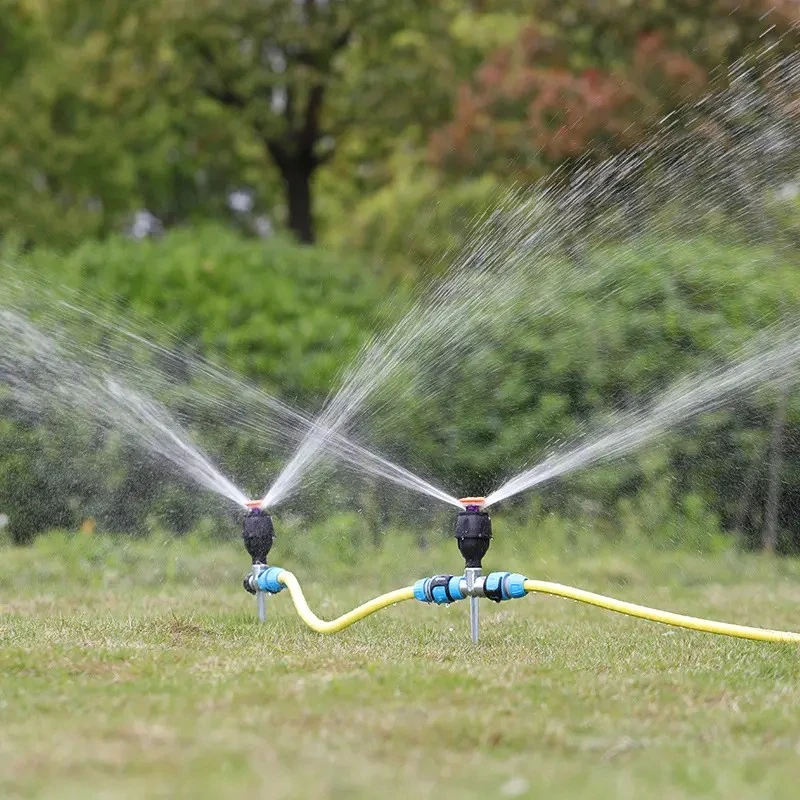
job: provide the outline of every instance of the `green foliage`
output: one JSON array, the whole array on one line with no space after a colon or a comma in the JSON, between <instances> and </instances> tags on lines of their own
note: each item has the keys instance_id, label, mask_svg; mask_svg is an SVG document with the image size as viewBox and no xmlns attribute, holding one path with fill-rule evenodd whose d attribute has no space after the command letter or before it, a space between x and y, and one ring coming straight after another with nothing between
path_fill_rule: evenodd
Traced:
<instances>
[{"instance_id":1,"label":"green foliage","mask_svg":"<svg viewBox=\"0 0 800 800\"><path fill-rule=\"evenodd\" d=\"M664 246L645 237L585 254L580 270L565 284L564 271L537 270L535 294L552 292L556 303L509 326L505 317L488 329L478 350L466 352L444 371L435 364L418 364L379 394L382 412L359 432L378 450L456 493L482 493L561 443L591 434L611 410L642 407L679 376L727 363L765 325L796 309L792 298L798 297L795 266L769 248L722 245L707 237ZM165 327L199 351L306 409L316 408L338 380L341 368L375 327L385 327L406 305L404 283L390 303L384 301L389 284L376 279L359 260L275 240L267 247L214 228L169 233L162 241L88 243L66 257L36 250L26 259L30 268L98 298L97 312L142 317L166 322ZM632 533L647 529L662 541L690 539L699 550L715 546L715 530L736 527L755 537L762 522L773 395L738 400L730 408L705 416L629 459L593 469L542 489L543 513L556 512L576 520L588 514ZM190 528L213 503L202 505L176 491L167 473L134 453L116 437L94 438L80 427L50 438L44 429L5 423L0 451L0 508L11 508L15 536L21 538L49 524L37 515L37 497L50 497L52 513L67 526L93 515L106 528L148 530ZM386 510L385 494L373 484L335 478L306 492L298 510L307 520L316 509L357 508L365 510L357 524L345 520L343 546L356 547L393 519ZM214 414L191 418L188 424L232 475L257 483L280 466L280 451L266 452L233 424ZM800 465L795 429L800 424L800 408L794 399L789 408L782 526L797 536L789 511L799 499L790 480ZM387 508L408 507L400 496Z\"/></svg>"},{"instance_id":2,"label":"green foliage","mask_svg":"<svg viewBox=\"0 0 800 800\"><path fill-rule=\"evenodd\" d=\"M699 238L665 246L645 238L588 252L578 272L565 284L564 270L538 270L534 293L552 293L555 304L525 317L526 292L520 293L521 319L510 326L504 317L488 329L479 349L465 353L445 370L434 364L416 364L375 398L382 411L359 433L380 451L456 493L485 493L504 477L546 455L558 444L592 433L611 410L646 406L658 392L682 375L726 363L759 329L796 309L797 279L793 264L771 250ZM386 303L387 282L378 280L358 259L275 240L267 247L213 227L173 232L160 241L137 243L118 238L86 244L65 258L39 250L27 256L27 264L44 278L74 287L101 315L130 314L159 322L195 349L303 408L316 409L339 378L340 370L374 328L385 327L405 306L405 285ZM559 481L541 491L545 509L577 520L588 513L631 532L660 529L662 542L688 537L699 550L715 546L715 530L736 527L755 537L761 527L766 485L766 457L774 398L768 392L701 418L636 456ZM57 437L21 418L17 424L4 423L0 453L0 509L12 509L13 535L20 539L57 521L72 527L88 516L99 518L102 526L122 530L187 529L214 505L200 504L175 489L169 474L134 452L126 441L59 423ZM194 416L173 397L195 433L232 475L257 483L280 466L282 450L267 452L233 422L212 413ZM358 524L343 522L353 548L393 519L379 487L335 477L306 492L298 510L307 520L315 509L363 508ZM795 430L800 423L800 405L792 400L787 430L783 528L798 536L789 510L798 502L791 479L800 466ZM38 512L40 496L50 497L49 521ZM179 391L183 376L169 375ZM399 496L389 509L408 505ZM148 335L165 335L151 323ZM90 329L75 334L97 340Z\"/></svg>"},{"instance_id":3,"label":"green foliage","mask_svg":"<svg viewBox=\"0 0 800 800\"><path fill-rule=\"evenodd\" d=\"M730 547L730 542L722 533L719 516L711 510L699 494L690 493L676 500L673 482L668 478L662 477L647 491L639 493L636 497L621 499L619 506L620 526L625 536L631 541L649 540L659 546L667 548L686 548L699 553L722 551Z\"/></svg>"},{"instance_id":4,"label":"green foliage","mask_svg":"<svg viewBox=\"0 0 800 800\"><path fill-rule=\"evenodd\" d=\"M214 226L174 231L163 239L137 243L115 236L102 243L87 242L65 257L42 249L28 255L26 265L45 285L57 283L77 291L77 302L101 320L120 321L138 333L173 348L176 336L184 348L215 360L296 405L315 408L337 381L343 365L380 321L380 303L388 286L355 258L302 247L277 239L266 246ZM10 511L13 535L18 541L54 524L74 527L87 517L97 518L102 528L135 532L152 531L160 525L180 532L209 510L209 503L178 489L166 466L147 458L131 441L84 426L54 412L43 419L23 414L6 402L0 436L0 508ZM229 426L224 407L186 407L180 386L194 379L170 365L160 366L150 353L145 375L161 375L154 389L233 475L260 491L267 476L277 468L286 447L268 450ZM48 293L38 296L38 284L32 281L25 290L32 313L56 315L57 324L91 348L113 346L117 355L125 355L124 344L108 342L109 331L93 325L91 318L60 317ZM138 381L135 363L119 375L134 390L152 390L147 377ZM230 415L239 415L235 392L227 401Z\"/></svg>"},{"instance_id":5,"label":"green foliage","mask_svg":"<svg viewBox=\"0 0 800 800\"><path fill-rule=\"evenodd\" d=\"M403 74L397 70L395 39L403 36L413 44L417 25L437 16L416 0L348 0L334 3L275 0L255 5L245 0L206 0L190 4L178 0L165 4L165 22L182 67L195 77L193 90L227 113L273 163L284 184L287 224L303 243L315 241L311 185L319 167L331 158L342 135L365 118L373 101L385 101L393 83L386 75ZM349 51L356 50L357 70L347 72ZM354 104L352 78L355 74L360 103Z\"/></svg>"},{"instance_id":6,"label":"green foliage","mask_svg":"<svg viewBox=\"0 0 800 800\"><path fill-rule=\"evenodd\" d=\"M214 115L196 94L187 91L188 74L180 68L165 36L157 4L144 0L133 2L74 2L70 0L48 0L42 3L17 3L27 14L22 34L26 37L26 60L19 68L2 77L3 101L0 116L0 233L14 232L31 242L67 247L90 235L103 235L121 228L136 209L147 208L167 224L196 215L222 211L237 163L237 138L220 114Z\"/></svg>"},{"instance_id":7,"label":"green foliage","mask_svg":"<svg viewBox=\"0 0 800 800\"><path fill-rule=\"evenodd\" d=\"M98 312L113 313L114 309L164 323L167 331L188 346L231 367L235 372L259 380L266 386L309 405L326 394L343 365L378 319L377 306L387 287L383 279L357 258L316 249L305 250L278 238L265 245L214 225L175 230L163 239L137 243L118 236L102 243L87 241L65 257L46 250L36 250L25 259L28 268L49 280L56 278L65 286L89 293L86 303L98 302Z\"/></svg>"},{"instance_id":8,"label":"green foliage","mask_svg":"<svg viewBox=\"0 0 800 800\"><path fill-rule=\"evenodd\" d=\"M694 0L647 0L643 2L628 0L596 0L590 4L574 0L559 2L555 0L503 0L489 5L530 18L548 35L557 35L572 43L570 63L575 70L597 65L611 66L624 64L639 35L657 32L669 47L687 54L705 69L733 63L748 52L763 46L766 40L789 52L795 43L791 27L796 20L796 7L793 0L711 0L701 3Z\"/></svg>"},{"instance_id":9,"label":"green foliage","mask_svg":"<svg viewBox=\"0 0 800 800\"><path fill-rule=\"evenodd\" d=\"M453 48L438 48L452 15L450 10L415 0L350 0L332 3L277 0L256 4L241 0L100 2L72 0L8 0L3 21L4 65L0 72L4 100L0 120L0 234L12 231L33 242L68 247L84 237L119 231L134 211L145 207L168 226L199 217L225 217L228 193L244 185L252 191L256 212L288 224L304 241L314 238L312 185L318 168L331 159L347 136L354 136L351 152L368 150L367 159L383 158L393 145L388 130L405 135L405 130L439 124L446 118L454 76L448 64Z\"/></svg>"},{"instance_id":10,"label":"green foliage","mask_svg":"<svg viewBox=\"0 0 800 800\"><path fill-rule=\"evenodd\" d=\"M405 424L397 425L393 417L374 434L383 451L402 454L404 464L463 494L484 493L517 470L535 463L562 443L592 434L613 410L647 407L668 386L679 377L728 363L759 329L797 310L797 274L793 261L776 255L770 248L726 246L704 237L666 247L643 238L628 244L609 246L591 253L582 267L584 278L555 288L556 304L511 327L501 318L478 352L467 353L445 374L422 373L418 382L426 391L398 393L389 388L387 404ZM652 445L621 463L600 467L543 489L549 507L573 516L587 502L600 514L618 515L617 500L670 479L675 502L697 493L728 529L735 524L756 535L766 492L765 444L768 439L774 396L768 392L758 397L737 400L726 409L693 422L667 439L667 449L654 460ZM746 474L752 467L757 474L744 515L738 511ZM563 269L537 281L538 292L554 291L548 280L565 282ZM787 442L794 442L800 406L793 400ZM790 509L796 501L790 483L785 486L785 508ZM795 469L795 445L788 444L787 469ZM796 524L787 510L783 523L797 536Z\"/></svg>"},{"instance_id":11,"label":"green foliage","mask_svg":"<svg viewBox=\"0 0 800 800\"><path fill-rule=\"evenodd\" d=\"M17 234L26 242L68 248L86 236L104 236L122 229L135 211L146 208L167 226L199 218L228 219L228 193L245 186L254 198L254 214L269 217L274 226L286 221L304 239L313 239L315 213L326 236L339 241L348 231L352 207L392 184L409 160L418 163L434 130L430 151L436 164L482 181L484 171L536 175L555 161L580 155L590 136L596 137L595 152L608 151L641 134L641 114L661 112L702 82L710 70L770 41L778 54L797 48L793 2L632 2L612 0L594 3L508 0L470 4L413 0L266 1L255 4L246 0L5 0L0 6L3 63L0 67L0 235ZM632 86L619 91L611 74L621 72Z\"/></svg>"},{"instance_id":12,"label":"green foliage","mask_svg":"<svg viewBox=\"0 0 800 800\"><path fill-rule=\"evenodd\" d=\"M589 3L543 1L530 10L529 4L501 3L508 10L499 16L505 36L494 36L497 46L488 52L469 82L464 82L458 90L451 121L431 136L429 152L434 163L455 176L490 170L524 180L541 177L555 167L585 157L604 158L642 141L658 120L708 91L713 76L724 79L725 69L748 53L759 53L750 66L752 75L767 74L771 58L797 50L798 38L794 3L723 0L705 3L633 3L623 0ZM511 39L514 6L519 18L525 20Z\"/></svg>"},{"instance_id":13,"label":"green foliage","mask_svg":"<svg viewBox=\"0 0 800 800\"><path fill-rule=\"evenodd\" d=\"M396 179L366 197L351 214L350 225L342 227L328 236L333 245L344 248L354 248L369 254L386 266L401 273L412 267L431 266L443 262L445 256L462 248L474 222L494 206L499 195L497 182L489 175L477 179L448 183L420 165L398 158L393 160Z\"/></svg>"}]
</instances>

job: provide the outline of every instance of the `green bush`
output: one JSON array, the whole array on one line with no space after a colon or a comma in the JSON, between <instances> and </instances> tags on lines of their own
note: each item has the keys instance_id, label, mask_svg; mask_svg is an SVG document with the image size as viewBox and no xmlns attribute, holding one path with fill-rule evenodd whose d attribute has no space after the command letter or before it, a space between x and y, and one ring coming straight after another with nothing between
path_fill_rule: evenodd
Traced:
<instances>
[{"instance_id":1,"label":"green bush","mask_svg":"<svg viewBox=\"0 0 800 800\"><path fill-rule=\"evenodd\" d=\"M359 435L383 453L457 494L489 491L503 479L569 441L592 433L612 409L642 407L680 375L725 363L764 326L797 309L798 273L791 260L767 247L747 247L701 238L666 244L644 238L584 252L581 281L553 288L557 303L512 323L503 315L485 331L481 346L457 357L445 372L437 361L408 369L374 398L382 413L367 416ZM60 282L94 296L123 315L132 311L151 321L153 336L160 335L157 322L202 352L297 405L316 410L336 383L340 372L374 328L386 327L407 304L405 283L387 303L390 284L356 258L276 241L264 245L214 227L172 232L160 241L138 243L120 239L85 245L64 258L39 250L26 257L26 264L46 282ZM662 543L689 538L698 549L714 548L719 529L741 528L754 542L763 523L768 449L775 394L767 391L690 422L640 453L558 480L518 500L521 511L535 498L543 511L578 520L591 515L600 525L645 533ZM20 540L49 525L31 499L47 493L60 525L73 526L94 515L104 527L128 530L187 530L220 505L177 490L168 472L135 454L124 440L79 429L52 437L8 412L0 432L0 510L11 515L14 535ZM356 524L341 516L340 529L350 531L344 550L397 520L393 508L410 518L430 519L406 494L338 471L334 481L309 484L289 511L305 520L336 510L361 510ZM228 472L260 489L262 480L277 470L289 451L266 450L247 432L248 415L202 414L165 395ZM782 529L800 542L800 525L790 512L799 502L800 404L791 398L785 447ZM565 272L536 269L534 292L547 291ZM79 334L97 342L100 337L87 330ZM186 378L167 374L176 385Z\"/></svg>"},{"instance_id":2,"label":"green bush","mask_svg":"<svg viewBox=\"0 0 800 800\"><path fill-rule=\"evenodd\" d=\"M511 327L501 317L479 352L471 353L440 379L435 373L425 375L424 383L438 394L436 403L410 392L397 393L401 406L376 438L384 451L403 453L407 467L440 477L439 482L460 493L485 493L515 471L533 464L564 443L593 433L612 410L645 408L676 378L728 364L764 327L798 311L800 280L794 261L766 247L745 247L702 238L664 245L644 237L627 244L608 245L585 254L583 281L559 288L555 306ZM688 421L656 447L648 445L625 460L595 467L540 489L551 508L573 516L587 503L603 514L619 514L618 501L670 480L675 503L697 495L725 527L741 526L755 539L762 525L767 479L767 452L775 398L774 390L731 401L721 410ZM800 401L792 395L785 443L782 525L798 538L800 526L791 511L800 500L795 488ZM746 514L740 513L742 493L752 472ZM547 277L536 284L547 292Z\"/></svg>"},{"instance_id":3,"label":"green bush","mask_svg":"<svg viewBox=\"0 0 800 800\"><path fill-rule=\"evenodd\" d=\"M465 239L474 222L495 206L502 193L497 181L489 175L444 186L440 177L414 164L399 163L395 180L369 196L356 206L351 218L334 226L329 238L333 246L351 248L367 253L400 275L417 265L436 265L442 263L448 253L455 252L466 243Z\"/></svg>"},{"instance_id":4,"label":"green bush","mask_svg":"<svg viewBox=\"0 0 800 800\"><path fill-rule=\"evenodd\" d=\"M191 383L202 392L205 384L219 392L221 384L183 370L180 361L160 362L159 354L113 333L116 321L149 339L210 358L293 404L315 410L336 382L342 369L374 327L381 324L382 301L390 286L356 257L304 247L279 239L265 243L245 238L218 226L174 231L160 240L137 242L119 237L102 242L87 242L66 256L36 249L22 260L28 272L18 281L18 260L1 275L0 292L15 306L21 306L45 329L86 345L79 358L91 367L95 350L107 353L112 369L134 390L157 394L228 471L258 493L288 454L287 443L280 440L268 448L229 426L229 417L246 418L249 425L262 423L237 407L236 387L228 388L223 406L203 408L188 402L181 388ZM9 513L11 534L20 541L49 526L75 526L87 517L96 518L102 527L147 532L163 524L175 531L191 528L208 505L175 487L172 472L127 441L50 411L44 421L23 413L0 395L0 508ZM97 319L75 312L57 302L65 298L97 315ZM47 509L36 498L50 497Z\"/></svg>"},{"instance_id":5,"label":"green bush","mask_svg":"<svg viewBox=\"0 0 800 800\"><path fill-rule=\"evenodd\" d=\"M24 259L30 270L50 281L89 293L84 302L91 307L95 297L107 310L163 323L181 341L233 369L307 405L327 394L341 368L374 325L379 324L380 302L387 290L386 281L362 259L298 245L279 238L266 243L246 238L218 225L174 230L162 239L135 242L119 236L103 242L88 241L64 257L43 249L35 251Z\"/></svg>"}]
</instances>

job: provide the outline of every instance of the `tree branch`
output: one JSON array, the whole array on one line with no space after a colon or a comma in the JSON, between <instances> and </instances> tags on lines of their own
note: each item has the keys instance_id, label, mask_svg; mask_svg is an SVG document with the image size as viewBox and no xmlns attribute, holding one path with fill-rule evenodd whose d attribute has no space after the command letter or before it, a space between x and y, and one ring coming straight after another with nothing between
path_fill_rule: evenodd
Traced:
<instances>
[{"instance_id":1,"label":"tree branch","mask_svg":"<svg viewBox=\"0 0 800 800\"><path fill-rule=\"evenodd\" d=\"M346 28L332 41L332 52L335 53L344 48L349 42L352 35L352 28Z\"/></svg>"},{"instance_id":2,"label":"tree branch","mask_svg":"<svg viewBox=\"0 0 800 800\"><path fill-rule=\"evenodd\" d=\"M300 136L301 146L307 150L312 150L320 135L320 119L326 88L323 83L316 83L310 90L306 107L305 120Z\"/></svg>"},{"instance_id":3,"label":"tree branch","mask_svg":"<svg viewBox=\"0 0 800 800\"><path fill-rule=\"evenodd\" d=\"M207 85L202 88L208 96L226 106L232 108L243 109L246 105L245 99L224 85L220 88L216 88ZM199 41L196 44L196 50L200 58L208 66L208 71L213 74L214 70L217 65L213 54L206 43Z\"/></svg>"},{"instance_id":4,"label":"tree branch","mask_svg":"<svg viewBox=\"0 0 800 800\"><path fill-rule=\"evenodd\" d=\"M275 139L266 139L266 146L271 156L281 171L285 169L288 164L289 158L287 151L281 142Z\"/></svg>"}]
</instances>

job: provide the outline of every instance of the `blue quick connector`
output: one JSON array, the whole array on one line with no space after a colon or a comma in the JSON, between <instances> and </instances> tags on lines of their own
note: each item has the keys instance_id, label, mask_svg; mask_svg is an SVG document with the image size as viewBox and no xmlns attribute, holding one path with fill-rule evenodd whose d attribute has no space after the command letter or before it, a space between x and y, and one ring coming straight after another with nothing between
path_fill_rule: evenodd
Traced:
<instances>
[{"instance_id":1,"label":"blue quick connector","mask_svg":"<svg viewBox=\"0 0 800 800\"><path fill-rule=\"evenodd\" d=\"M524 597L526 593L524 588L525 576L516 573L502 572L495 572L488 575L485 580L484 587L484 592L486 597L496 602Z\"/></svg>"},{"instance_id":2,"label":"blue quick connector","mask_svg":"<svg viewBox=\"0 0 800 800\"><path fill-rule=\"evenodd\" d=\"M416 581L414 585L414 595L417 600L428 603L447 604L464 598L460 588L461 576L439 575Z\"/></svg>"},{"instance_id":3,"label":"blue quick connector","mask_svg":"<svg viewBox=\"0 0 800 800\"><path fill-rule=\"evenodd\" d=\"M259 575L256 581L259 590L265 592L272 594L276 594L283 590L285 587L282 583L278 582L278 575L284 571L281 567L268 567L268 568Z\"/></svg>"},{"instance_id":4,"label":"blue quick connector","mask_svg":"<svg viewBox=\"0 0 800 800\"><path fill-rule=\"evenodd\" d=\"M461 576L452 576L448 585L448 591L453 600L459 600L464 599L465 596L462 592L460 587L461 581Z\"/></svg>"},{"instance_id":5,"label":"blue quick connector","mask_svg":"<svg viewBox=\"0 0 800 800\"><path fill-rule=\"evenodd\" d=\"M518 599L526 596L527 593L524 587L524 584L527 579L524 575L517 573L510 573L505 581L509 598L514 599Z\"/></svg>"}]
</instances>

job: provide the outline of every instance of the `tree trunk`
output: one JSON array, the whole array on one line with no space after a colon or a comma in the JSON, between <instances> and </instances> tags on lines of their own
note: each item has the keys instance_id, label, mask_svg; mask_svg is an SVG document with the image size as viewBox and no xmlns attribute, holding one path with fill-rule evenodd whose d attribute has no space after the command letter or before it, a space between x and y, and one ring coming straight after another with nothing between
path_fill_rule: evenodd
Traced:
<instances>
[{"instance_id":1,"label":"tree trunk","mask_svg":"<svg viewBox=\"0 0 800 800\"><path fill-rule=\"evenodd\" d=\"M311 181L317 165L312 158L299 157L287 159L286 163L280 165L281 172L286 194L288 210L288 225L299 241L304 244L314 244L315 238L311 191Z\"/></svg>"},{"instance_id":2,"label":"tree trunk","mask_svg":"<svg viewBox=\"0 0 800 800\"><path fill-rule=\"evenodd\" d=\"M782 390L775 413L773 424L770 452L768 491L765 512L765 525L762 537L762 547L765 552L774 553L777 545L781 476L783 457L783 444L786 421L789 392L788 387Z\"/></svg>"}]
</instances>

